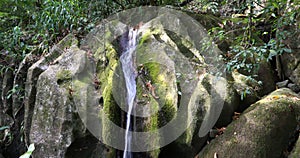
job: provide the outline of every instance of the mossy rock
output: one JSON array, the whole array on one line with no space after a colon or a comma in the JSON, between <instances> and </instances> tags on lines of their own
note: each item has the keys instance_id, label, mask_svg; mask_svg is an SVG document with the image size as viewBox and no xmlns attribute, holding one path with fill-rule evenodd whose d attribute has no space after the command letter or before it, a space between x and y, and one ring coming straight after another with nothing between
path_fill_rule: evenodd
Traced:
<instances>
[{"instance_id":1,"label":"mossy rock","mask_svg":"<svg viewBox=\"0 0 300 158\"><path fill-rule=\"evenodd\" d=\"M154 88L153 91L149 89L147 93L151 98L153 98L158 105L157 109L160 109L158 121L158 127L162 126L169 121L174 117L177 109L177 93L175 72L174 63L170 59L166 53L165 50L166 45L160 43L151 35L146 35L143 45L139 45L137 49L136 60L137 58L137 65L140 65L140 69L142 67L145 74L142 74L140 78L144 85L140 85L146 87L146 84L150 84ZM146 40L151 40L147 42L145 42Z\"/></svg>"},{"instance_id":2,"label":"mossy rock","mask_svg":"<svg viewBox=\"0 0 300 158\"><path fill-rule=\"evenodd\" d=\"M289 138L294 132L299 121L300 111L300 97L289 89L283 88L285 89L279 89L273 92L266 97L252 105L235 121L228 126L224 134L218 137L214 140L201 151L198 156L201 157L213 157L215 153L220 157L230 157L234 158L249 157L272 157L277 158L281 157L289 142Z\"/></svg>"},{"instance_id":3,"label":"mossy rock","mask_svg":"<svg viewBox=\"0 0 300 158\"><path fill-rule=\"evenodd\" d=\"M88 72L88 60L86 56L86 52L74 46L66 50L56 61L56 62L49 66L46 71L42 72L39 76L36 86L36 98L33 109L32 122L29 130L29 141L35 144L36 149L32 155L36 157L65 157L68 149L77 140L83 137L88 133L83 123L78 114L78 106L76 106L75 99L87 97L85 101L88 106L93 100L91 98L91 93L85 93L84 89L79 89L86 85L91 83L86 81L83 77L82 83L75 75L79 75L83 72ZM89 92L93 92L91 88ZM89 73L85 73L86 76ZM91 81L93 80L86 80Z\"/></svg>"},{"instance_id":4,"label":"mossy rock","mask_svg":"<svg viewBox=\"0 0 300 158\"><path fill-rule=\"evenodd\" d=\"M72 46L76 46L78 45L78 41L76 37L72 34L68 34L68 35L64 37L61 41L52 47L50 51L45 57L45 59L48 63L48 64L52 62L57 58L64 53L65 50L70 48Z\"/></svg>"},{"instance_id":5,"label":"mossy rock","mask_svg":"<svg viewBox=\"0 0 300 158\"><path fill-rule=\"evenodd\" d=\"M228 82L232 82L232 85L240 97L240 105L238 109L239 112L243 111L247 108L252 104L256 102L259 98L259 94L261 91L261 86L258 81L254 79L244 75L235 70L231 75L233 79L234 80Z\"/></svg>"}]
</instances>

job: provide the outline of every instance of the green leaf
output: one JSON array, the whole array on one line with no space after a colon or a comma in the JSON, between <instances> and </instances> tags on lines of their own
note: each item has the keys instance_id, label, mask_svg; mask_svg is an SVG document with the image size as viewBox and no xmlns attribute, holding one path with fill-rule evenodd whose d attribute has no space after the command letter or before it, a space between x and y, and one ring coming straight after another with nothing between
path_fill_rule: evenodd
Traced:
<instances>
[{"instance_id":1,"label":"green leaf","mask_svg":"<svg viewBox=\"0 0 300 158\"><path fill-rule=\"evenodd\" d=\"M29 148L28 149L29 152L33 152L35 149L35 148L34 144L30 144Z\"/></svg>"},{"instance_id":2,"label":"green leaf","mask_svg":"<svg viewBox=\"0 0 300 158\"><path fill-rule=\"evenodd\" d=\"M30 158L30 157L32 153L35 149L34 144L30 144L30 146L28 148L27 152L20 156L19 158Z\"/></svg>"},{"instance_id":3,"label":"green leaf","mask_svg":"<svg viewBox=\"0 0 300 158\"><path fill-rule=\"evenodd\" d=\"M279 9L278 3L274 2L271 4L277 9Z\"/></svg>"},{"instance_id":4,"label":"green leaf","mask_svg":"<svg viewBox=\"0 0 300 158\"><path fill-rule=\"evenodd\" d=\"M269 33L267 32L263 32L262 36L263 35L267 35Z\"/></svg>"},{"instance_id":5,"label":"green leaf","mask_svg":"<svg viewBox=\"0 0 300 158\"><path fill-rule=\"evenodd\" d=\"M284 51L288 53L291 53L293 51L291 49L287 48L283 48L283 52Z\"/></svg>"},{"instance_id":6,"label":"green leaf","mask_svg":"<svg viewBox=\"0 0 300 158\"><path fill-rule=\"evenodd\" d=\"M274 50L270 50L270 54L275 55L276 55L276 51Z\"/></svg>"},{"instance_id":7,"label":"green leaf","mask_svg":"<svg viewBox=\"0 0 300 158\"><path fill-rule=\"evenodd\" d=\"M276 56L277 54L278 53L274 50L270 50L269 57L268 55L268 60L271 60L273 56Z\"/></svg>"},{"instance_id":8,"label":"green leaf","mask_svg":"<svg viewBox=\"0 0 300 158\"><path fill-rule=\"evenodd\" d=\"M2 126L1 128L0 126L0 131L7 129L11 128L9 127L11 126Z\"/></svg>"}]
</instances>

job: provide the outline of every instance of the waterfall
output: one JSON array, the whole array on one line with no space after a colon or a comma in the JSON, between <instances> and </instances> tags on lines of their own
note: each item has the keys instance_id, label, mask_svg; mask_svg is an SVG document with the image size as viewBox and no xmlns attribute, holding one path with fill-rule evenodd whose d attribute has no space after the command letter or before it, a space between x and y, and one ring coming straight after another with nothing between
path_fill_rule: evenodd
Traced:
<instances>
[{"instance_id":1,"label":"waterfall","mask_svg":"<svg viewBox=\"0 0 300 158\"><path fill-rule=\"evenodd\" d=\"M127 97L126 99L128 108L127 115L126 127L125 138L125 147L124 151L123 158L132 158L131 147L132 136L129 132L132 123L131 122L130 116L131 116L134 103L134 101L136 94L136 80L135 82L136 77L136 73L135 68L133 62L133 54L136 48L136 44L137 30L135 29L130 29L128 33L128 42L124 52L122 52L120 59L124 76L126 84L127 93Z\"/></svg>"}]
</instances>

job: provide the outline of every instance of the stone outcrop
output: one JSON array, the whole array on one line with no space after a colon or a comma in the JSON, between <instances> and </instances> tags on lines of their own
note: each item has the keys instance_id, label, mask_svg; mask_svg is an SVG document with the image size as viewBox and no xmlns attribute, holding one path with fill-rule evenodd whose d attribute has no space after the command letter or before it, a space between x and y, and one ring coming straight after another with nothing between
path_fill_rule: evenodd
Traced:
<instances>
[{"instance_id":1,"label":"stone outcrop","mask_svg":"<svg viewBox=\"0 0 300 158\"><path fill-rule=\"evenodd\" d=\"M218 137L205 147L198 156L201 157L212 157L216 154L220 157L274 157L274 158L282 156L289 143L289 138L294 132L299 122L300 98L297 94L286 88L278 89L249 107L239 118L228 126L225 131L224 134Z\"/></svg>"},{"instance_id":2,"label":"stone outcrop","mask_svg":"<svg viewBox=\"0 0 300 158\"><path fill-rule=\"evenodd\" d=\"M76 149L80 140L87 138L93 142L96 137L107 143L117 139L125 139L120 135L110 135L115 131L115 126L110 124L111 120L115 124L124 128L125 112L126 107L121 103L125 98L124 80L119 61L119 57L122 49L119 44L122 40L122 36L126 35L127 26L134 26L136 22L112 20L104 26L100 24L81 44L80 49L76 45L76 40L70 35L54 48L48 58L43 58L28 69L26 92L26 98L25 129L28 134L28 143L34 143L36 147L33 157L61 157L74 155L70 152ZM237 99L231 96L226 96L227 87L225 77L210 74L205 71L217 72L216 65L211 64L215 61L214 54L220 52L215 46L211 46L208 53L201 55L201 46L194 43L199 37L194 35L199 33L205 37L204 30L199 24L199 31L172 26L169 30L164 30L163 26L171 25L167 21L178 21L183 24L188 21L177 13L158 10L162 14L152 20L149 11L149 21L144 23L139 30L139 42L135 53L136 59L135 63L137 72L137 98L136 113L142 115L149 115L145 118L136 117L137 125L134 130L146 132L156 130L167 125L170 121L174 120L178 122L170 131L162 131L165 136L176 136L174 142L160 150L154 150L145 154L151 157L156 157L175 150L179 153L177 157L190 151L191 156L196 154L206 142L208 132L217 121L222 111L223 101L227 100L227 106ZM101 145L91 152L109 151L106 156L118 155L118 150ZM152 142L143 144L159 145L163 141L171 141L166 137L149 137ZM231 120L231 116L236 108L237 102L228 112L223 112L226 124ZM89 131L93 134L95 138L91 138ZM177 31L181 36L171 31ZM178 130L183 132L178 135ZM82 112L87 114L83 117ZM180 149L183 145L185 150ZM104 35L102 29L106 30Z\"/></svg>"}]
</instances>

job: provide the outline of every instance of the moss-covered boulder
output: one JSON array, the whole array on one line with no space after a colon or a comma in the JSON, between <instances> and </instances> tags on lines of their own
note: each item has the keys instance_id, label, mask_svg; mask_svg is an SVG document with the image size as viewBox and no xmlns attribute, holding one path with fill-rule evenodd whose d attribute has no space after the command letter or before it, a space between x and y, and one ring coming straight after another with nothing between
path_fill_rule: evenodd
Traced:
<instances>
[{"instance_id":1,"label":"moss-covered boulder","mask_svg":"<svg viewBox=\"0 0 300 158\"><path fill-rule=\"evenodd\" d=\"M36 98L34 103L32 120L29 132L29 143L34 143L36 148L32 156L39 157L66 157L72 151L77 148L83 148L82 144L77 144L79 138L81 140L86 138L90 135L87 131L77 112L73 97L74 93L74 89L72 87L72 81L74 77L77 74L85 70L86 65L88 58L85 51L81 50L77 46L73 46L68 49L65 49L64 53L56 59L52 65L48 65L44 72L39 75L36 86ZM99 141L95 138L96 142ZM85 150L91 150L90 148Z\"/></svg>"},{"instance_id":2,"label":"moss-covered boulder","mask_svg":"<svg viewBox=\"0 0 300 158\"><path fill-rule=\"evenodd\" d=\"M212 128L219 116L221 112L223 104L220 105L211 103L211 96L215 97L221 94L212 95L216 92L216 82L220 83L223 79L205 73L206 64L203 58L206 54L202 56L200 46L193 43L195 37L192 30L188 30L180 28L171 28L172 31L163 29L163 26L168 25L168 22L178 21L181 23L183 20L173 15L168 16L163 15L145 24L142 28L140 40L137 52L137 64L144 68L149 75L143 77L149 80L157 87L156 92L158 104L162 108L158 114L158 129L173 119L176 120L182 119L187 128L180 136L170 144L161 149L160 156L162 157L166 156L177 157L184 155L188 157L193 157L200 149L206 141L206 135L209 129L203 130L201 136L199 136L199 129ZM210 120L211 125L206 124L201 127L204 120ZM174 33L172 29L179 31L181 35ZM168 132L169 135L177 132ZM179 111L186 111L184 114ZM226 81L222 83L226 86ZM166 104L161 105L161 101ZM157 138L161 140L166 138ZM165 19L166 17L170 19ZM212 52L212 54L217 52ZM173 130L178 131L178 129Z\"/></svg>"},{"instance_id":3,"label":"moss-covered boulder","mask_svg":"<svg viewBox=\"0 0 300 158\"><path fill-rule=\"evenodd\" d=\"M29 146L29 141L28 137L31 126L32 118L33 116L36 99L36 85L40 74L46 70L49 66L49 65L54 64L55 59L56 59L61 55L63 54L65 50L69 48L73 45L75 46L79 43L78 42L74 35L70 34L69 34L57 44L51 48L50 52L43 57L32 65L27 71L27 74L25 88L25 97L24 101L25 107L24 119L25 141Z\"/></svg>"},{"instance_id":4,"label":"moss-covered boulder","mask_svg":"<svg viewBox=\"0 0 300 158\"><path fill-rule=\"evenodd\" d=\"M254 79L244 75L235 70L236 71L233 71L231 75L232 75L233 80L228 82L232 82L233 87L239 95L241 100L238 109L239 113L240 112L244 110L259 99L259 93L262 91L261 86L258 81Z\"/></svg>"},{"instance_id":5,"label":"moss-covered boulder","mask_svg":"<svg viewBox=\"0 0 300 158\"><path fill-rule=\"evenodd\" d=\"M239 118L239 119L230 124L226 129L225 133L214 140L200 152L199 157L214 157L215 153L219 157L269 157L280 158L287 147L289 143L289 137L294 133L299 121L300 97L289 89L284 88L282 89L278 89L254 104L243 113Z\"/></svg>"},{"instance_id":6,"label":"moss-covered boulder","mask_svg":"<svg viewBox=\"0 0 300 158\"><path fill-rule=\"evenodd\" d=\"M231 116L237 107L236 95L226 97L226 93L236 94L232 86L226 87L227 83L223 74L217 74L219 70L223 70L222 61L217 58L220 51L215 45L204 46L207 39L205 29L194 20L174 11L154 7L154 13L149 10L143 10L146 14L129 14L121 15L116 19L107 19L94 29L81 43L80 48L73 46L69 49L64 49L63 55L54 58L50 65L39 60L29 72L31 81L38 76L36 83L28 85L28 97L35 100L28 101L28 111L35 111L31 115L27 114L26 119L32 117L32 122L29 126L30 135L29 139L30 143L35 143L36 149L33 156L40 157L73 157L78 149L84 144L90 145L84 139L94 142L95 138L90 138L89 132L104 143L113 147L99 146L95 147L96 152L89 150L84 152L86 157L88 152L93 152L89 156L94 156L101 151L103 157L113 157L123 154L126 122L127 118L126 90L126 83L119 58L126 49L129 38L128 30L132 27L138 30L137 39L138 43L133 54L132 64L135 69L136 94L133 112L129 119L134 120L132 130L137 131L133 137L132 149L136 150L143 149L141 153L134 153L134 156L141 155L145 157L170 157L169 153L174 152L174 157L193 157L202 147L206 143L208 131L215 125L223 109L223 114L221 120L226 120L226 124L231 120ZM152 134L145 137L138 136L148 132ZM145 146L149 147L152 151L145 151ZM223 104L226 99L227 105L224 109ZM137 19L143 19L142 23ZM127 20L123 18L131 17ZM78 114L82 121L80 122Z\"/></svg>"},{"instance_id":7,"label":"moss-covered boulder","mask_svg":"<svg viewBox=\"0 0 300 158\"><path fill-rule=\"evenodd\" d=\"M74 47L62 55L60 60L57 61L58 63L54 65L50 65L39 77L36 86L36 97L29 137L30 142L35 144L36 149L33 155L37 157L63 157L66 152L67 147L69 146L76 137L83 135L85 129L79 118L74 117L74 113L75 107L71 100L69 99L70 83L73 74L78 71L78 66L83 64L83 60L85 59L85 55L83 51L80 51ZM71 63L78 65L75 68ZM74 135L73 133L76 133L80 135Z\"/></svg>"}]
</instances>

